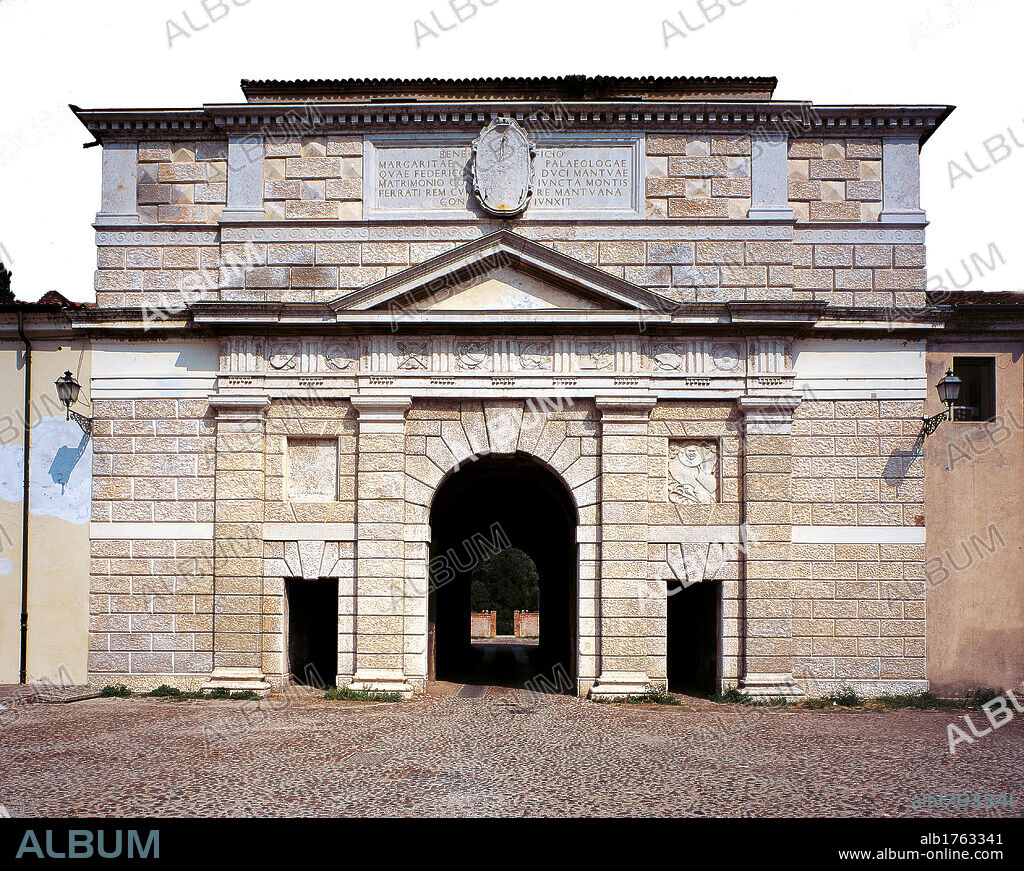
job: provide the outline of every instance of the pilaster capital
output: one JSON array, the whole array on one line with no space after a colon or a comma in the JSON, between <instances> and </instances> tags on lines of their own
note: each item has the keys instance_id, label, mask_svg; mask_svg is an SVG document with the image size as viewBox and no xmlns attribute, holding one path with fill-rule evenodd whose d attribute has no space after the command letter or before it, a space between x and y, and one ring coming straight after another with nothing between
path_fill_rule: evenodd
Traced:
<instances>
[{"instance_id":1,"label":"pilaster capital","mask_svg":"<svg viewBox=\"0 0 1024 871\"><path fill-rule=\"evenodd\" d=\"M799 394L779 394L781 395L744 396L737 398L737 407L743 418L743 424L745 431L751 434L789 434L795 411L803 400Z\"/></svg>"},{"instance_id":2,"label":"pilaster capital","mask_svg":"<svg viewBox=\"0 0 1024 871\"><path fill-rule=\"evenodd\" d=\"M404 428L406 415L412 404L412 398L408 396L354 395L350 400L353 407L357 411L360 431L364 432L392 430Z\"/></svg>"},{"instance_id":3,"label":"pilaster capital","mask_svg":"<svg viewBox=\"0 0 1024 871\"><path fill-rule=\"evenodd\" d=\"M210 408L214 410L218 420L230 420L241 421L246 420L263 421L271 404L271 398L264 394L211 394L208 399Z\"/></svg>"},{"instance_id":4,"label":"pilaster capital","mask_svg":"<svg viewBox=\"0 0 1024 871\"><path fill-rule=\"evenodd\" d=\"M597 396L595 400L595 404L603 419L610 417L620 420L635 419L648 419L650 412L657 404L657 398L648 396L625 396L605 397Z\"/></svg>"}]
</instances>

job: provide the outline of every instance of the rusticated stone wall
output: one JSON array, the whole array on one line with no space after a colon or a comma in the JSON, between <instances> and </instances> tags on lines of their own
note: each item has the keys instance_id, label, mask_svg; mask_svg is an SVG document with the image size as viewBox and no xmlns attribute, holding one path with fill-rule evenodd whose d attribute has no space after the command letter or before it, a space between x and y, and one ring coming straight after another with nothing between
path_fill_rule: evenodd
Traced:
<instances>
[{"instance_id":1,"label":"rusticated stone wall","mask_svg":"<svg viewBox=\"0 0 1024 871\"><path fill-rule=\"evenodd\" d=\"M751 141L748 135L652 136L647 137L646 218L676 218L745 219L751 203Z\"/></svg>"},{"instance_id":2,"label":"rusticated stone wall","mask_svg":"<svg viewBox=\"0 0 1024 871\"><path fill-rule=\"evenodd\" d=\"M810 527L818 541L799 541L793 545L793 638L796 674L827 690L845 682L920 681L925 679L925 625L923 464L919 439L923 402L903 400L862 400L854 401L807 401L798 408L793 426L793 526ZM921 532L919 544L895 541L886 532L907 528ZM850 529L872 530L872 537L851 535Z\"/></svg>"},{"instance_id":3,"label":"rusticated stone wall","mask_svg":"<svg viewBox=\"0 0 1024 871\"><path fill-rule=\"evenodd\" d=\"M206 400L94 400L93 506L92 510L89 672L103 684L108 673L136 686L154 685L149 675L177 675L184 686L196 686L209 675L212 665L213 635L213 555L212 525L214 510L215 430ZM210 523L211 533L203 537L173 534L175 522L194 530L201 523ZM135 524L139 537L112 537L113 524ZM168 533L155 538L140 530L169 522Z\"/></svg>"},{"instance_id":4,"label":"rusticated stone wall","mask_svg":"<svg viewBox=\"0 0 1024 871\"><path fill-rule=\"evenodd\" d=\"M873 222L878 221L882 206L882 140L857 138L835 139L794 138L790 140L788 158L789 198L798 221L830 222L834 221Z\"/></svg>"},{"instance_id":5,"label":"rusticated stone wall","mask_svg":"<svg viewBox=\"0 0 1024 871\"><path fill-rule=\"evenodd\" d=\"M601 223L598 214L583 227L533 218L516 223L516 232L680 302L805 299L825 300L836 306L868 306L896 310L918 309L925 302L923 229L881 230L883 144L881 138L790 137L788 144L788 203L796 224L772 225L746 219L751 206L752 136L742 135L649 133L646 137L646 164L638 183L645 186L645 217ZM178 140L138 144L138 213L142 228L155 224L150 232L100 234L95 285L98 305L175 307L200 299L309 302L330 301L500 227L486 218L469 227L438 220L414 227L402 222L363 223L363 135L279 136L250 144L245 161L261 160L263 197L250 213L262 233L217 224L226 205L228 167L225 140ZM870 231L818 243L812 237L837 236L828 227L838 222ZM157 227L188 223L178 231L158 232Z\"/></svg>"},{"instance_id":6,"label":"rusticated stone wall","mask_svg":"<svg viewBox=\"0 0 1024 871\"><path fill-rule=\"evenodd\" d=\"M140 143L138 151L138 190L139 220L144 223L217 223L227 200L227 143L223 140L176 141Z\"/></svg>"},{"instance_id":7,"label":"rusticated stone wall","mask_svg":"<svg viewBox=\"0 0 1024 871\"><path fill-rule=\"evenodd\" d=\"M95 682L198 685L211 672L214 648L229 665L257 664L274 684L287 677L284 579L338 577L339 679L355 679L363 667L387 669L420 686L425 676L426 583L430 505L439 482L461 464L479 456L525 454L550 467L569 489L579 512L579 676L581 690L615 672L665 680L666 585L719 582L720 682L733 685L752 673L788 673L811 689L826 690L847 682L869 690L918 687L924 678L924 545L899 541L898 530L923 523L921 462L914 452L922 407L919 402L810 400L798 405L789 431L754 432L734 401L663 401L643 414L579 400L535 413L521 401L418 400L395 420L403 435L367 432L365 448L358 447L360 419L348 401L273 400L256 444L249 424L226 418L215 423L202 400L96 401L94 518L90 668ZM103 537L119 524L189 523L214 520L208 539L167 536ZM403 551L389 555L379 532L358 544L359 476L366 475L365 522L394 531ZM679 445L699 446L704 469L677 463ZM391 520L380 514L393 492L384 475L400 483L399 511ZM393 618L371 607L382 595L406 602ZM319 470L335 477L330 486L306 484ZM399 576L379 574L393 562L402 569ZM215 540L224 551L214 571ZM289 451L298 481L290 486Z\"/></svg>"}]
</instances>

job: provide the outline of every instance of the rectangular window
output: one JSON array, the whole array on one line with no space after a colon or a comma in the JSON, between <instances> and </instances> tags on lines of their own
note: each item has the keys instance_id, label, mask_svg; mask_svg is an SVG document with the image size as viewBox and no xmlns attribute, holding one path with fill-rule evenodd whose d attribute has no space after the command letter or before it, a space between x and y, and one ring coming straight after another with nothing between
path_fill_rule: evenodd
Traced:
<instances>
[{"instance_id":1,"label":"rectangular window","mask_svg":"<svg viewBox=\"0 0 1024 871\"><path fill-rule=\"evenodd\" d=\"M991 357L953 357L953 374L962 380L962 384L956 405L964 407L955 413L955 419L959 421L993 421L996 415L995 402L995 359Z\"/></svg>"}]
</instances>

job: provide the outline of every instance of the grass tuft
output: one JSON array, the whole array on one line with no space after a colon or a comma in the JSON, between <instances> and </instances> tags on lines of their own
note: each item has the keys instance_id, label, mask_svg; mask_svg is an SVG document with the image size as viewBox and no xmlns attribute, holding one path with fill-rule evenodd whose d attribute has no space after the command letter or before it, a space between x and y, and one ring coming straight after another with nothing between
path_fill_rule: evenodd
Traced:
<instances>
[{"instance_id":1,"label":"grass tuft","mask_svg":"<svg viewBox=\"0 0 1024 871\"><path fill-rule=\"evenodd\" d=\"M100 692L100 696L104 698L128 698L132 696L132 691L126 686L122 684L106 685Z\"/></svg>"},{"instance_id":2,"label":"grass tuft","mask_svg":"<svg viewBox=\"0 0 1024 871\"><path fill-rule=\"evenodd\" d=\"M218 688L208 692L198 691L185 691L167 684L163 684L143 695L149 697L166 698L176 700L252 700L260 698L259 694L251 690L230 691L225 688Z\"/></svg>"},{"instance_id":3,"label":"grass tuft","mask_svg":"<svg viewBox=\"0 0 1024 871\"><path fill-rule=\"evenodd\" d=\"M651 704L675 706L682 704L680 700L661 685L650 685L646 692L610 699L604 699L597 697L592 700L598 703L627 704Z\"/></svg>"},{"instance_id":4,"label":"grass tuft","mask_svg":"<svg viewBox=\"0 0 1024 871\"><path fill-rule=\"evenodd\" d=\"M711 701L723 704L732 704L749 705L754 703L754 699L748 694L740 690L736 687L729 687L725 692L711 696Z\"/></svg>"},{"instance_id":5,"label":"grass tuft","mask_svg":"<svg viewBox=\"0 0 1024 871\"><path fill-rule=\"evenodd\" d=\"M391 692L382 692L363 690L356 690L348 686L345 687L333 687L326 690L323 699L330 700L362 701L385 702L399 702L403 699L401 693Z\"/></svg>"}]
</instances>

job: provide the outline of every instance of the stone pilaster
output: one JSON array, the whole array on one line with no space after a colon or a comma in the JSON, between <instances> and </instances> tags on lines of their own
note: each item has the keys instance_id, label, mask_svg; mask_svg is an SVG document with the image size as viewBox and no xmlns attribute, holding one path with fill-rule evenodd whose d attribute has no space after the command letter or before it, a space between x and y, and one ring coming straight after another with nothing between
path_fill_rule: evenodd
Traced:
<instances>
[{"instance_id":1,"label":"stone pilaster","mask_svg":"<svg viewBox=\"0 0 1024 871\"><path fill-rule=\"evenodd\" d=\"M784 133L752 133L751 138L751 206L746 217L753 220L775 220L794 221L794 212L789 202L788 189L788 136Z\"/></svg>"},{"instance_id":2,"label":"stone pilaster","mask_svg":"<svg viewBox=\"0 0 1024 871\"><path fill-rule=\"evenodd\" d=\"M412 399L401 396L354 396L351 401L358 414L356 489L355 674L352 682L355 688L412 694L413 689L405 674L405 632L408 591L405 576L406 507L405 502L405 418Z\"/></svg>"},{"instance_id":3,"label":"stone pilaster","mask_svg":"<svg viewBox=\"0 0 1024 871\"><path fill-rule=\"evenodd\" d=\"M920 205L920 162L918 137L888 137L882 140L882 171L883 205L879 220L883 222L922 224L926 222L926 216Z\"/></svg>"},{"instance_id":4,"label":"stone pilaster","mask_svg":"<svg viewBox=\"0 0 1024 871\"><path fill-rule=\"evenodd\" d=\"M210 397L210 405L217 411L214 527L213 672L204 689L269 690L262 666L263 544L262 526L264 518L265 479L265 417L271 399L261 395L226 395Z\"/></svg>"},{"instance_id":5,"label":"stone pilaster","mask_svg":"<svg viewBox=\"0 0 1024 871\"><path fill-rule=\"evenodd\" d=\"M265 217L264 206L264 137L258 133L239 136L230 136L228 142L227 177L227 201L221 219L226 222L261 220Z\"/></svg>"},{"instance_id":6,"label":"stone pilaster","mask_svg":"<svg viewBox=\"0 0 1024 871\"><path fill-rule=\"evenodd\" d=\"M796 395L742 396L738 402L743 421L742 466L742 527L744 602L744 642L741 688L754 697L802 697L804 692L793 681L791 569L792 511L792 457L791 434L793 414L802 399Z\"/></svg>"},{"instance_id":7,"label":"stone pilaster","mask_svg":"<svg viewBox=\"0 0 1024 871\"><path fill-rule=\"evenodd\" d=\"M638 631L648 593L648 435L649 415L656 402L654 397L615 398L596 398L596 405L601 415L600 466L600 564L597 597L598 647L598 677L590 693L595 697L619 697L648 691L652 669L649 652L650 643L647 631Z\"/></svg>"},{"instance_id":8,"label":"stone pilaster","mask_svg":"<svg viewBox=\"0 0 1024 871\"><path fill-rule=\"evenodd\" d=\"M102 175L101 208L96 217L96 223L118 225L139 223L137 186L138 180L138 146L136 141L105 141L102 148Z\"/></svg>"}]
</instances>

